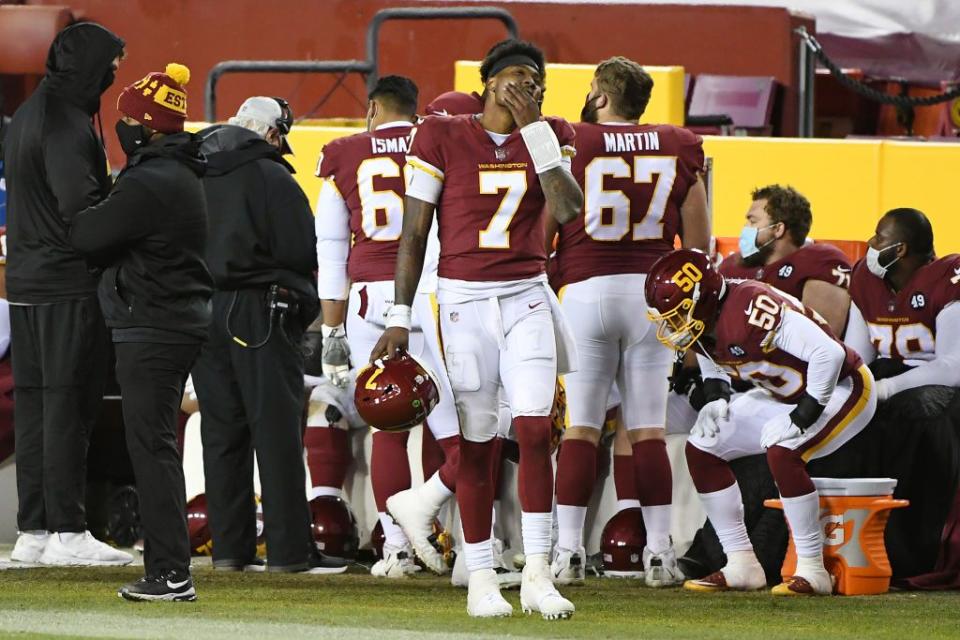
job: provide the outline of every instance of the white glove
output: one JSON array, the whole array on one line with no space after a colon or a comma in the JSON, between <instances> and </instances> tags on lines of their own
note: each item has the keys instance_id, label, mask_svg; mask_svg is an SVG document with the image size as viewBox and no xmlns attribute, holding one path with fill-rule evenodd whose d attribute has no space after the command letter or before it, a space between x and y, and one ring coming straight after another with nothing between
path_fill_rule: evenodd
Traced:
<instances>
[{"instance_id":1,"label":"white glove","mask_svg":"<svg viewBox=\"0 0 960 640\"><path fill-rule=\"evenodd\" d=\"M720 428L719 420L727 420L728 416L729 404L727 400L721 398L710 402L703 406L691 431L691 435L710 440L714 440L719 432Z\"/></svg>"},{"instance_id":2,"label":"white glove","mask_svg":"<svg viewBox=\"0 0 960 640\"><path fill-rule=\"evenodd\" d=\"M344 326L342 324L336 327L330 327L322 324L321 331L323 337L322 352L322 370L325 377L338 388L345 388L350 382L350 368L349 363L350 349L346 338Z\"/></svg>"},{"instance_id":3,"label":"white glove","mask_svg":"<svg viewBox=\"0 0 960 640\"><path fill-rule=\"evenodd\" d=\"M892 394L892 386L891 379L883 379L876 381L876 386L877 398L879 402L883 402L890 398Z\"/></svg>"},{"instance_id":4,"label":"white glove","mask_svg":"<svg viewBox=\"0 0 960 640\"><path fill-rule=\"evenodd\" d=\"M194 385L192 378L192 375L188 375L188 377L185 383L184 394L187 397L191 400L196 401L198 397L195 390Z\"/></svg>"},{"instance_id":5,"label":"white glove","mask_svg":"<svg viewBox=\"0 0 960 640\"><path fill-rule=\"evenodd\" d=\"M802 432L799 427L794 424L789 413L785 413L772 418L765 423L762 429L761 436L761 446L766 449L788 440L801 436Z\"/></svg>"}]
</instances>

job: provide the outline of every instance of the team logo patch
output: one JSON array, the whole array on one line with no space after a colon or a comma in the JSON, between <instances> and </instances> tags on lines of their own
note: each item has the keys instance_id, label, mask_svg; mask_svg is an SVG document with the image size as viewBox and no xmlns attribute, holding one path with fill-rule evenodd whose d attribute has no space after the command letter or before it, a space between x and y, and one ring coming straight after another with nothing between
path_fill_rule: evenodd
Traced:
<instances>
[{"instance_id":1,"label":"team logo patch","mask_svg":"<svg viewBox=\"0 0 960 640\"><path fill-rule=\"evenodd\" d=\"M778 272L778 276L782 279L789 278L792 274L794 270L793 266L789 264L785 264L780 268Z\"/></svg>"},{"instance_id":2,"label":"team logo patch","mask_svg":"<svg viewBox=\"0 0 960 640\"><path fill-rule=\"evenodd\" d=\"M451 322L458 322L459 320L459 313L455 311L450 313L449 317L450 317Z\"/></svg>"},{"instance_id":3,"label":"team logo patch","mask_svg":"<svg viewBox=\"0 0 960 640\"><path fill-rule=\"evenodd\" d=\"M735 357L742 357L746 355L746 353L744 349L738 345L729 345L729 350L731 354Z\"/></svg>"},{"instance_id":4,"label":"team logo patch","mask_svg":"<svg viewBox=\"0 0 960 640\"><path fill-rule=\"evenodd\" d=\"M495 151L495 157L498 161L502 161L506 159L507 155L506 151L503 147L498 147Z\"/></svg>"},{"instance_id":5,"label":"team logo patch","mask_svg":"<svg viewBox=\"0 0 960 640\"><path fill-rule=\"evenodd\" d=\"M925 296L922 292L920 293L916 293L911 296L910 304L913 309L920 309L924 308L926 304Z\"/></svg>"}]
</instances>

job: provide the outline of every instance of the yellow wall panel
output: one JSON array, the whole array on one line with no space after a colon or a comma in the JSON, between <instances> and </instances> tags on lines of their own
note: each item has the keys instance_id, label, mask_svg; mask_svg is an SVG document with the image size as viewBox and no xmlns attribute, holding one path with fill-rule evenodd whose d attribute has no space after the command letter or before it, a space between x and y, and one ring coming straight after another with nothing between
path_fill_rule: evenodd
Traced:
<instances>
[{"instance_id":1,"label":"yellow wall panel","mask_svg":"<svg viewBox=\"0 0 960 640\"><path fill-rule=\"evenodd\" d=\"M879 195L881 156L881 144L876 141L825 140L731 137L705 137L704 144L706 156L713 158L712 184L714 233L719 236L737 236L744 223L744 216L751 202L750 195L754 188L774 183L793 186L810 200L813 214L812 238L865 240L872 235L880 206Z\"/></svg>"},{"instance_id":2,"label":"yellow wall panel","mask_svg":"<svg viewBox=\"0 0 960 640\"><path fill-rule=\"evenodd\" d=\"M547 64L547 89L542 113L562 117L572 122L577 122L594 74L595 65L565 64ZM684 67L674 66L663 67L647 66L645 68L654 79L654 89L649 103L641 122L682 125L684 121ZM455 90L469 93L473 91L482 92L479 71L480 61L458 61L455 65Z\"/></svg>"},{"instance_id":3,"label":"yellow wall panel","mask_svg":"<svg viewBox=\"0 0 960 640\"><path fill-rule=\"evenodd\" d=\"M960 166L960 145L884 141L883 166L883 178L880 184L880 213L899 207L910 207L922 210L931 219L938 254L960 253L960 191L957 187L957 173Z\"/></svg>"}]
</instances>

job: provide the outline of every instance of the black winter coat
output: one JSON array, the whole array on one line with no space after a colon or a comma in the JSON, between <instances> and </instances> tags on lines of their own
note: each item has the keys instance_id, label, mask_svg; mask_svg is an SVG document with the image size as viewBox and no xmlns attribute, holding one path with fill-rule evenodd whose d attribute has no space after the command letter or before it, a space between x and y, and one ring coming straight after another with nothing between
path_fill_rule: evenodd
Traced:
<instances>
[{"instance_id":1,"label":"black winter coat","mask_svg":"<svg viewBox=\"0 0 960 640\"><path fill-rule=\"evenodd\" d=\"M7 191L7 240L8 256L6 278L8 296L11 302L33 304L57 302L89 296L96 291L97 277L69 242L68 227L78 212L102 200L110 189L105 153L92 125L92 117L99 109L100 96L113 82L112 62L122 51L124 44L120 38L99 25L82 23L67 28L56 37L49 50L46 75L34 93L20 106L6 130L3 148Z\"/></svg>"},{"instance_id":2,"label":"black winter coat","mask_svg":"<svg viewBox=\"0 0 960 640\"><path fill-rule=\"evenodd\" d=\"M201 177L206 167L196 140L190 133L179 133L156 139L133 153L106 200L76 215L70 236L73 245L93 263L105 268L97 291L106 322L112 330L114 342L196 343L206 338L211 315L210 304L213 281L203 259L207 238L206 204Z\"/></svg>"},{"instance_id":3,"label":"black winter coat","mask_svg":"<svg viewBox=\"0 0 960 640\"><path fill-rule=\"evenodd\" d=\"M210 226L210 239L207 250L207 262L218 290L233 290L247 288L263 288L275 283L297 292L300 304L300 319L304 327L314 320L319 310L315 273L317 267L314 219L308 199L292 175L293 169L282 157L275 147L250 130L232 125L218 125L200 132L201 149L208 162L204 182Z\"/></svg>"}]
</instances>

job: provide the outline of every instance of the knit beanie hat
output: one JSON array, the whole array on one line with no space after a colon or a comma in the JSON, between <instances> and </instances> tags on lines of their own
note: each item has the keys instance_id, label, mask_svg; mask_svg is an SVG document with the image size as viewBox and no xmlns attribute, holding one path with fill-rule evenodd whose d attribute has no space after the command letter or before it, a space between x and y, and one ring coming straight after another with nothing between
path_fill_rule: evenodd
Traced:
<instances>
[{"instance_id":1,"label":"knit beanie hat","mask_svg":"<svg viewBox=\"0 0 960 640\"><path fill-rule=\"evenodd\" d=\"M187 110L187 97L184 87L190 80L190 71L186 66L175 63L169 63L163 72L153 72L123 90L119 97L117 107L121 113L158 132L170 134L183 131Z\"/></svg>"}]
</instances>

